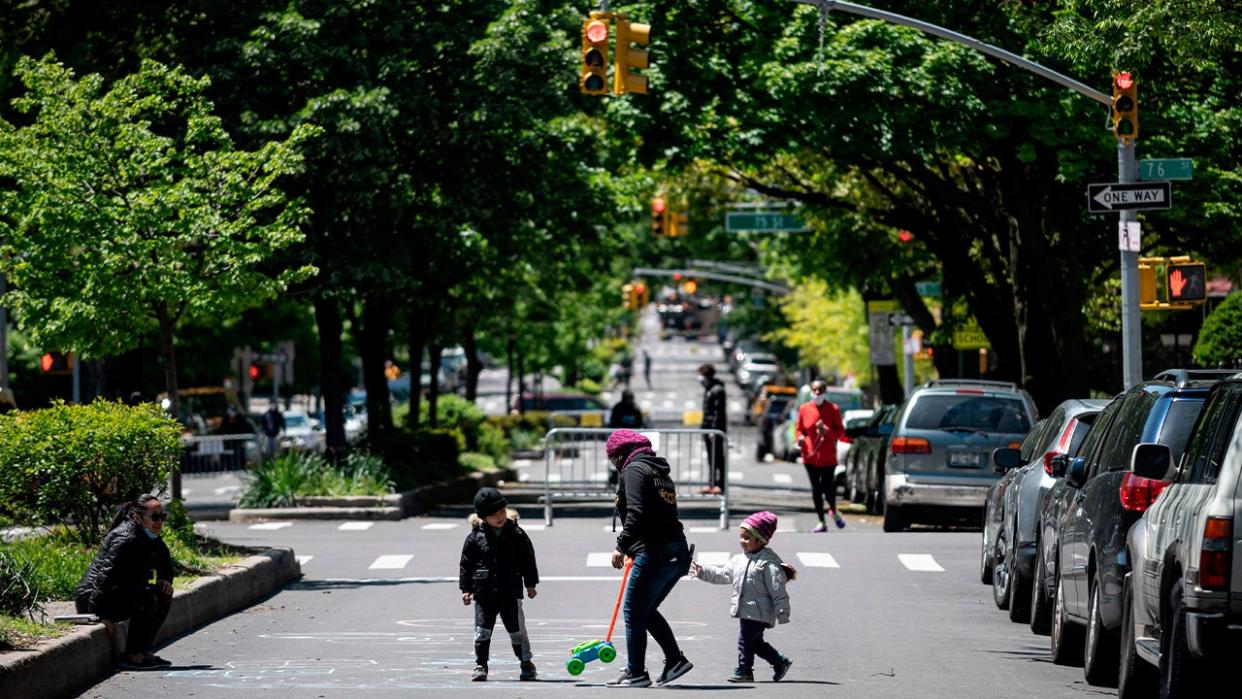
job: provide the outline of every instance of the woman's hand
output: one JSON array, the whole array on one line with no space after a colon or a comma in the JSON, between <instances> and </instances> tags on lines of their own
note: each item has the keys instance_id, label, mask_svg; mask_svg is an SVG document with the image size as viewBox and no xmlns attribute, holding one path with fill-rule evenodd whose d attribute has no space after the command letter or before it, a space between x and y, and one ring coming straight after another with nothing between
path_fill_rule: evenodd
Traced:
<instances>
[{"instance_id":1,"label":"woman's hand","mask_svg":"<svg viewBox=\"0 0 1242 699\"><path fill-rule=\"evenodd\" d=\"M527 587L526 590L528 598L535 598L537 594L537 591L535 587Z\"/></svg>"},{"instance_id":2,"label":"woman's hand","mask_svg":"<svg viewBox=\"0 0 1242 699\"><path fill-rule=\"evenodd\" d=\"M472 603L472 593L468 592L463 592L462 597L463 605L468 606Z\"/></svg>"},{"instance_id":3,"label":"woman's hand","mask_svg":"<svg viewBox=\"0 0 1242 699\"><path fill-rule=\"evenodd\" d=\"M695 561L690 562L689 572L690 576L697 578L702 570L702 566Z\"/></svg>"},{"instance_id":4,"label":"woman's hand","mask_svg":"<svg viewBox=\"0 0 1242 699\"><path fill-rule=\"evenodd\" d=\"M611 562L612 567L616 569L621 569L624 564L625 555L619 551L614 551L612 555Z\"/></svg>"}]
</instances>

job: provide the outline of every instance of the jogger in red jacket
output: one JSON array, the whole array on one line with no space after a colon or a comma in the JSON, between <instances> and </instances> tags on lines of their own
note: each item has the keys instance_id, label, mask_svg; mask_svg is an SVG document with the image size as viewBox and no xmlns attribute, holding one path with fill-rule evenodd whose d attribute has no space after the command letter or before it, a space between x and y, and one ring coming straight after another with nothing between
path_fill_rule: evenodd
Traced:
<instances>
[{"instance_id":1,"label":"jogger in red jacket","mask_svg":"<svg viewBox=\"0 0 1242 699\"><path fill-rule=\"evenodd\" d=\"M802 459L811 483L819 524L813 532L827 532L825 520L824 499L828 500L828 511L833 517L838 528L844 527L845 522L836 511L834 475L837 464L836 442L846 435L839 408L826 397L826 382L817 379L810 384L812 399L800 406L796 426L796 438L801 450Z\"/></svg>"}]
</instances>

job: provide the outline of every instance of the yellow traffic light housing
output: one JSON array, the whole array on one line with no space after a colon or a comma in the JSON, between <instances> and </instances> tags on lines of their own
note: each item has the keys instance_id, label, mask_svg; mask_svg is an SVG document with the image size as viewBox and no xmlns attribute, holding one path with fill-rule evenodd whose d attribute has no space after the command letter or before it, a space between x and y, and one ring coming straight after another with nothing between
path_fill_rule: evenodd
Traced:
<instances>
[{"instance_id":1,"label":"yellow traffic light housing","mask_svg":"<svg viewBox=\"0 0 1242 699\"><path fill-rule=\"evenodd\" d=\"M670 234L668 226L668 213L666 200L661 197L653 198L651 205L652 219L652 232L657 237L662 237Z\"/></svg>"},{"instance_id":2,"label":"yellow traffic light housing","mask_svg":"<svg viewBox=\"0 0 1242 699\"><path fill-rule=\"evenodd\" d=\"M622 286L622 306L628 309L633 307L633 285L629 283Z\"/></svg>"},{"instance_id":3,"label":"yellow traffic light housing","mask_svg":"<svg viewBox=\"0 0 1242 699\"><path fill-rule=\"evenodd\" d=\"M591 12L589 18L583 20L580 80L580 90L583 94L594 95L604 95L609 94L607 86L607 71L609 60L609 21L612 14L603 12Z\"/></svg>"},{"instance_id":4,"label":"yellow traffic light housing","mask_svg":"<svg viewBox=\"0 0 1242 699\"><path fill-rule=\"evenodd\" d=\"M669 211L668 218L669 236L674 237L685 236L689 234L688 215L683 212Z\"/></svg>"},{"instance_id":5,"label":"yellow traffic light housing","mask_svg":"<svg viewBox=\"0 0 1242 699\"><path fill-rule=\"evenodd\" d=\"M1113 132L1117 139L1125 143L1131 143L1137 138L1139 133L1137 83L1129 72L1119 72L1114 75L1112 83L1113 91Z\"/></svg>"},{"instance_id":6,"label":"yellow traffic light housing","mask_svg":"<svg viewBox=\"0 0 1242 699\"><path fill-rule=\"evenodd\" d=\"M629 92L644 94L648 93L648 80L646 76L635 74L630 71L637 69L646 69L649 65L649 54L647 50L631 47L632 43L645 45L649 44L650 25L628 21L623 15L616 15L617 27L617 35L614 73L613 94L620 95Z\"/></svg>"}]
</instances>

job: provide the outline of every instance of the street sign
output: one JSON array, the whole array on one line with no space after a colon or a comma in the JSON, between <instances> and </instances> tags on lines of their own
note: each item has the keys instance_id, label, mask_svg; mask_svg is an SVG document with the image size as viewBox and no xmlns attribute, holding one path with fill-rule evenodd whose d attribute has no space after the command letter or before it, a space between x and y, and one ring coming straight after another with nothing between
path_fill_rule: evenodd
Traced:
<instances>
[{"instance_id":1,"label":"street sign","mask_svg":"<svg viewBox=\"0 0 1242 699\"><path fill-rule=\"evenodd\" d=\"M896 365L894 331L888 320L890 313L898 309L896 301L867 301L869 332L869 357L872 364L878 366Z\"/></svg>"},{"instance_id":2,"label":"street sign","mask_svg":"<svg viewBox=\"0 0 1242 699\"><path fill-rule=\"evenodd\" d=\"M905 325L914 325L915 323L914 319L909 315L904 313L897 312L888 314L888 322L890 326L898 327Z\"/></svg>"},{"instance_id":3,"label":"street sign","mask_svg":"<svg viewBox=\"0 0 1242 699\"><path fill-rule=\"evenodd\" d=\"M975 319L971 317L964 324L953 331L953 347L958 350L992 349L990 343Z\"/></svg>"},{"instance_id":4,"label":"street sign","mask_svg":"<svg viewBox=\"0 0 1242 699\"><path fill-rule=\"evenodd\" d=\"M1141 249L1141 229L1139 221L1119 221L1119 250L1125 252L1139 252Z\"/></svg>"},{"instance_id":5,"label":"street sign","mask_svg":"<svg viewBox=\"0 0 1242 699\"><path fill-rule=\"evenodd\" d=\"M795 215L778 213L728 212L726 216L726 232L732 233L745 232L810 232L804 222Z\"/></svg>"},{"instance_id":6,"label":"street sign","mask_svg":"<svg viewBox=\"0 0 1242 699\"><path fill-rule=\"evenodd\" d=\"M915 283L916 292L921 296L926 297L940 297L942 292L942 285L940 281L921 281Z\"/></svg>"},{"instance_id":7,"label":"street sign","mask_svg":"<svg viewBox=\"0 0 1242 699\"><path fill-rule=\"evenodd\" d=\"M1088 185L1088 209L1090 213L1108 213L1126 210L1146 210L1169 209L1171 205L1171 182L1161 182L1131 183L1097 183Z\"/></svg>"},{"instance_id":8,"label":"street sign","mask_svg":"<svg viewBox=\"0 0 1242 699\"><path fill-rule=\"evenodd\" d=\"M1172 159L1147 159L1139 161L1139 168L1138 179L1142 181L1183 180L1193 180L1193 161L1188 158L1174 158Z\"/></svg>"}]
</instances>

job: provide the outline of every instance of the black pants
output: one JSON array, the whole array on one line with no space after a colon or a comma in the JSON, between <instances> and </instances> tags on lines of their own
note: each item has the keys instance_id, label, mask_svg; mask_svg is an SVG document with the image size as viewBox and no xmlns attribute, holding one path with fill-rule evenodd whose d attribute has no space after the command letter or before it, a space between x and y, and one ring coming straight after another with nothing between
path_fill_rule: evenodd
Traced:
<instances>
[{"instance_id":1,"label":"black pants","mask_svg":"<svg viewBox=\"0 0 1242 699\"><path fill-rule=\"evenodd\" d=\"M150 652L155 638L165 620L171 607L171 598L162 594L156 586L152 585L145 590L131 595L120 593L97 596L93 604L86 597L79 597L74 601L78 613L94 613L102 619L114 622L129 620L124 654L135 655Z\"/></svg>"},{"instance_id":2,"label":"black pants","mask_svg":"<svg viewBox=\"0 0 1242 699\"><path fill-rule=\"evenodd\" d=\"M836 466L815 467L807 464L805 468L811 483L814 503L819 521L823 523L825 519L824 501L826 497L829 510L835 511L835 502L836 488L834 480Z\"/></svg>"},{"instance_id":3,"label":"black pants","mask_svg":"<svg viewBox=\"0 0 1242 699\"><path fill-rule=\"evenodd\" d=\"M511 597L502 599L474 597L474 610L475 618L474 641L477 664L486 666L489 660L491 639L498 614L509 635L515 655L521 661L530 661L532 656L520 600Z\"/></svg>"},{"instance_id":4,"label":"black pants","mask_svg":"<svg viewBox=\"0 0 1242 699\"><path fill-rule=\"evenodd\" d=\"M716 435L706 435L704 441L707 453L708 479L709 484L723 489L727 478L726 467L725 439Z\"/></svg>"},{"instance_id":5,"label":"black pants","mask_svg":"<svg viewBox=\"0 0 1242 699\"><path fill-rule=\"evenodd\" d=\"M748 670L752 669L755 655L769 663L775 665L782 661L782 655L763 639L766 626L762 622L745 619L741 619L738 640L738 663L740 668Z\"/></svg>"}]
</instances>

